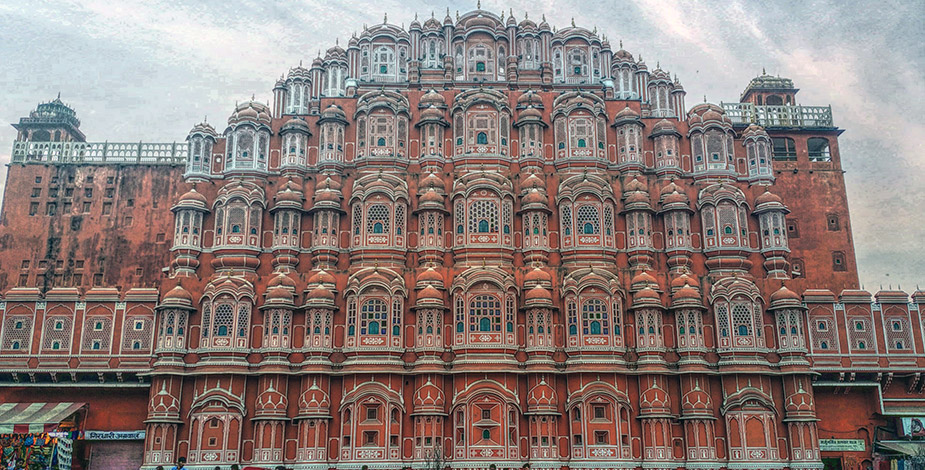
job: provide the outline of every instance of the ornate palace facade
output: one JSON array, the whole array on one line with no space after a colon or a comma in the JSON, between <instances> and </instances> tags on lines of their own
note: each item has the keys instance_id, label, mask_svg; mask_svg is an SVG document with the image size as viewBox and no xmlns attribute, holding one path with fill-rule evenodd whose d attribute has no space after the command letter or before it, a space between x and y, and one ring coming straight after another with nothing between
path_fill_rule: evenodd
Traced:
<instances>
[{"instance_id":1,"label":"ornate palace facade","mask_svg":"<svg viewBox=\"0 0 925 470\"><path fill-rule=\"evenodd\" d=\"M73 111L59 100L44 104L20 122L4 200L0 350L0 401L63 400L90 403L86 426L145 430L144 469L186 457L193 469L238 463L311 469L420 466L439 453L452 468L510 467L623 469L820 468L823 456L843 458L845 468L857 468L871 457L875 431L922 404L924 293L878 292L874 301L859 286L835 125L829 107L797 106L792 81L763 74L751 81L736 103L687 105L679 80L580 26L560 28L476 9L455 18L375 25L275 82L272 103L239 102L225 125L197 124L181 144L86 143ZM864 452L822 453L820 438L867 439Z\"/></svg>"}]
</instances>

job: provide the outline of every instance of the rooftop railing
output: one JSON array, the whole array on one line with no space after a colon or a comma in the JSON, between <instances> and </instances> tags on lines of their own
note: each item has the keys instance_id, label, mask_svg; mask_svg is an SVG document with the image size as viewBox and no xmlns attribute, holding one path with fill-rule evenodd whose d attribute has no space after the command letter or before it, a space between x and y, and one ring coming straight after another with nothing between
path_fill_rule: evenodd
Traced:
<instances>
[{"instance_id":1,"label":"rooftop railing","mask_svg":"<svg viewBox=\"0 0 925 470\"><path fill-rule=\"evenodd\" d=\"M159 165L184 165L188 155L188 146L187 142L158 143L68 142L50 142L16 141L13 146L12 163L49 163L72 164L136 164Z\"/></svg>"},{"instance_id":2,"label":"rooftop railing","mask_svg":"<svg viewBox=\"0 0 925 470\"><path fill-rule=\"evenodd\" d=\"M830 128L835 127L833 121L831 107L826 106L757 105L750 103L722 103L723 108L734 124L745 124L756 123L764 127L796 127L819 128Z\"/></svg>"}]
</instances>

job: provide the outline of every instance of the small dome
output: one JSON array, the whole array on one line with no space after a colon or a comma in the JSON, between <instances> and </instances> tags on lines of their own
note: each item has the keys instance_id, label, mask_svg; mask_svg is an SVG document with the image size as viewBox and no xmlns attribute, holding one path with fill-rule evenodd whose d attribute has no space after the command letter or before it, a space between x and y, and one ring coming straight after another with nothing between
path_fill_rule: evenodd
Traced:
<instances>
[{"instance_id":1,"label":"small dome","mask_svg":"<svg viewBox=\"0 0 925 470\"><path fill-rule=\"evenodd\" d=\"M631 285L634 290L641 289L645 287L658 287L658 283L655 277L650 274L646 271L641 271L634 276L631 281Z\"/></svg>"},{"instance_id":2,"label":"small dome","mask_svg":"<svg viewBox=\"0 0 925 470\"><path fill-rule=\"evenodd\" d=\"M517 107L521 108L525 108L529 106L532 106L536 108L543 108L542 98L532 89L528 89L518 97L517 102Z\"/></svg>"},{"instance_id":3,"label":"small dome","mask_svg":"<svg viewBox=\"0 0 925 470\"><path fill-rule=\"evenodd\" d=\"M428 284L426 287L418 292L417 298L418 302L443 302L443 297L440 291L436 289L433 285Z\"/></svg>"},{"instance_id":4,"label":"small dome","mask_svg":"<svg viewBox=\"0 0 925 470\"><path fill-rule=\"evenodd\" d=\"M663 211L672 210L690 210L690 199L683 189L673 182L671 182L660 191L659 203Z\"/></svg>"},{"instance_id":5,"label":"small dome","mask_svg":"<svg viewBox=\"0 0 925 470\"><path fill-rule=\"evenodd\" d=\"M546 205L548 201L545 192L541 191L536 188L530 188L523 197L522 202L523 206L534 205Z\"/></svg>"},{"instance_id":6,"label":"small dome","mask_svg":"<svg viewBox=\"0 0 925 470\"><path fill-rule=\"evenodd\" d=\"M666 391L653 382L651 386L640 395L640 414L644 415L661 414L665 414L670 413L668 402L668 395Z\"/></svg>"},{"instance_id":7,"label":"small dome","mask_svg":"<svg viewBox=\"0 0 925 470\"><path fill-rule=\"evenodd\" d=\"M441 121L444 117L444 111L441 109L433 105L431 105L423 110L421 113L421 121Z\"/></svg>"},{"instance_id":8,"label":"small dome","mask_svg":"<svg viewBox=\"0 0 925 470\"><path fill-rule=\"evenodd\" d=\"M444 183L442 179L432 172L425 177L425 178L421 180L419 184L419 188L433 188L444 189Z\"/></svg>"},{"instance_id":9,"label":"small dome","mask_svg":"<svg viewBox=\"0 0 925 470\"><path fill-rule=\"evenodd\" d=\"M524 286L540 285L545 286L551 285L552 277L547 271L536 266L524 275Z\"/></svg>"},{"instance_id":10,"label":"small dome","mask_svg":"<svg viewBox=\"0 0 925 470\"><path fill-rule=\"evenodd\" d=\"M280 205L283 203L290 203L290 205L301 207L304 197L303 193L296 183L291 180L289 180L275 196L276 205Z\"/></svg>"},{"instance_id":11,"label":"small dome","mask_svg":"<svg viewBox=\"0 0 925 470\"><path fill-rule=\"evenodd\" d=\"M675 278L671 281L671 289L678 289L685 286L685 285L694 287L699 289L700 285L696 277L692 276L689 273L685 272L679 276Z\"/></svg>"},{"instance_id":12,"label":"small dome","mask_svg":"<svg viewBox=\"0 0 925 470\"><path fill-rule=\"evenodd\" d=\"M311 386L302 393L299 399L299 414L302 416L320 416L327 417L330 413L330 399L327 393L318 386L315 380Z\"/></svg>"},{"instance_id":13,"label":"small dome","mask_svg":"<svg viewBox=\"0 0 925 470\"><path fill-rule=\"evenodd\" d=\"M633 307L650 306L661 306L661 300L659 295L656 291L649 287L645 287L633 295Z\"/></svg>"},{"instance_id":14,"label":"small dome","mask_svg":"<svg viewBox=\"0 0 925 470\"><path fill-rule=\"evenodd\" d=\"M769 138L767 133L763 127L756 124L752 123L742 132L742 136L745 140L753 138Z\"/></svg>"},{"instance_id":15,"label":"small dome","mask_svg":"<svg viewBox=\"0 0 925 470\"><path fill-rule=\"evenodd\" d=\"M333 302L335 296L333 292L323 285L320 285L311 290L309 297L310 300L329 300Z\"/></svg>"},{"instance_id":16,"label":"small dome","mask_svg":"<svg viewBox=\"0 0 925 470\"><path fill-rule=\"evenodd\" d=\"M437 270L432 267L428 267L428 268L420 273L417 277L416 281L418 285L432 285L440 287L444 286L444 281L442 276Z\"/></svg>"},{"instance_id":17,"label":"small dome","mask_svg":"<svg viewBox=\"0 0 925 470\"><path fill-rule=\"evenodd\" d=\"M305 121L306 120L296 117L292 117L281 127L280 132L283 133L296 132L300 132L306 134L311 134L309 126Z\"/></svg>"},{"instance_id":18,"label":"small dome","mask_svg":"<svg viewBox=\"0 0 925 470\"><path fill-rule=\"evenodd\" d=\"M815 415L815 410L814 401L812 395L802 387L802 383L799 383L798 388L795 392L787 397L785 404L785 409L787 413L794 413L801 414L805 413Z\"/></svg>"},{"instance_id":19,"label":"small dome","mask_svg":"<svg viewBox=\"0 0 925 470\"><path fill-rule=\"evenodd\" d=\"M306 298L306 306L309 307L331 309L335 309L335 295L329 288L324 285L318 285L311 290Z\"/></svg>"},{"instance_id":20,"label":"small dome","mask_svg":"<svg viewBox=\"0 0 925 470\"><path fill-rule=\"evenodd\" d=\"M540 382L530 389L527 399L527 411L531 413L555 413L557 410L557 396L553 387L546 383L545 379L541 378Z\"/></svg>"},{"instance_id":21,"label":"small dome","mask_svg":"<svg viewBox=\"0 0 925 470\"><path fill-rule=\"evenodd\" d=\"M693 308L702 308L702 299L699 291L689 285L685 285L679 289L672 295L671 302L671 307L676 308L686 307Z\"/></svg>"},{"instance_id":22,"label":"small dome","mask_svg":"<svg viewBox=\"0 0 925 470\"><path fill-rule=\"evenodd\" d=\"M519 116L519 122L536 121L542 121L543 117L542 111L536 107L531 105L520 111Z\"/></svg>"},{"instance_id":23,"label":"small dome","mask_svg":"<svg viewBox=\"0 0 925 470\"><path fill-rule=\"evenodd\" d=\"M686 411L698 411L702 413L712 415L712 410L711 399L708 393L699 387L699 385L695 385L695 387L684 394L681 400L681 408Z\"/></svg>"},{"instance_id":24,"label":"small dome","mask_svg":"<svg viewBox=\"0 0 925 470\"><path fill-rule=\"evenodd\" d=\"M175 208L187 208L198 209L204 211L208 211L208 202L205 196L198 192L193 188L181 196Z\"/></svg>"},{"instance_id":25,"label":"small dome","mask_svg":"<svg viewBox=\"0 0 925 470\"><path fill-rule=\"evenodd\" d=\"M278 288L279 287L289 289L294 289L296 284L294 280L287 275L283 273L278 273L274 278L269 281L268 285L268 289Z\"/></svg>"},{"instance_id":26,"label":"small dome","mask_svg":"<svg viewBox=\"0 0 925 470\"><path fill-rule=\"evenodd\" d=\"M755 203L756 207L761 205L768 204L782 204L782 199L778 196L772 193L768 190L767 190L756 198Z\"/></svg>"},{"instance_id":27,"label":"small dome","mask_svg":"<svg viewBox=\"0 0 925 470\"><path fill-rule=\"evenodd\" d=\"M542 178L535 173L532 173L524 179L521 183L522 188L545 188L545 183Z\"/></svg>"},{"instance_id":28,"label":"small dome","mask_svg":"<svg viewBox=\"0 0 925 470\"><path fill-rule=\"evenodd\" d=\"M308 282L309 285L335 285L336 281L335 277L326 271L322 269L313 274L309 279Z\"/></svg>"},{"instance_id":29,"label":"small dome","mask_svg":"<svg viewBox=\"0 0 925 470\"><path fill-rule=\"evenodd\" d=\"M628 192L637 191L642 191L647 192L648 190L647 185L636 177L625 184L623 188L624 194Z\"/></svg>"},{"instance_id":30,"label":"small dome","mask_svg":"<svg viewBox=\"0 0 925 470\"><path fill-rule=\"evenodd\" d=\"M442 390L434 384L428 376L427 381L420 387L416 391L413 398L413 413L443 413L445 404L445 396Z\"/></svg>"},{"instance_id":31,"label":"small dome","mask_svg":"<svg viewBox=\"0 0 925 470\"><path fill-rule=\"evenodd\" d=\"M662 119L653 126L652 134L649 136L654 137L659 136L659 135L672 134L680 135L677 130L676 126L673 122L666 119Z\"/></svg>"},{"instance_id":32,"label":"small dome","mask_svg":"<svg viewBox=\"0 0 925 470\"><path fill-rule=\"evenodd\" d=\"M254 100L250 100L238 104L228 120L228 125L233 125L245 122L269 125L271 121L271 115L269 107L265 104Z\"/></svg>"},{"instance_id":33,"label":"small dome","mask_svg":"<svg viewBox=\"0 0 925 470\"><path fill-rule=\"evenodd\" d=\"M622 43L621 45L621 49L614 53L614 62L627 62L631 63L635 62L634 58L633 58L632 54L622 48Z\"/></svg>"},{"instance_id":34,"label":"small dome","mask_svg":"<svg viewBox=\"0 0 925 470\"><path fill-rule=\"evenodd\" d=\"M332 103L331 105L324 110L321 114L321 119L318 121L320 122L332 120L346 122L346 116L343 110L338 106Z\"/></svg>"},{"instance_id":35,"label":"small dome","mask_svg":"<svg viewBox=\"0 0 925 470\"><path fill-rule=\"evenodd\" d=\"M802 307L802 297L785 286L782 285L779 289L770 295L769 300L769 309L788 308L798 308Z\"/></svg>"},{"instance_id":36,"label":"small dome","mask_svg":"<svg viewBox=\"0 0 925 470\"><path fill-rule=\"evenodd\" d=\"M273 287L275 288L269 289L266 295L266 301L265 306L291 306L294 299L292 292L288 289L283 287Z\"/></svg>"},{"instance_id":37,"label":"small dome","mask_svg":"<svg viewBox=\"0 0 925 470\"><path fill-rule=\"evenodd\" d=\"M165 307L169 306L176 307L184 307L191 308L193 299L191 294L185 289L181 285L177 285L164 295L161 305Z\"/></svg>"},{"instance_id":38,"label":"small dome","mask_svg":"<svg viewBox=\"0 0 925 470\"><path fill-rule=\"evenodd\" d=\"M430 188L420 197L420 201L421 205L438 205L442 207L444 203L444 196L432 188Z\"/></svg>"},{"instance_id":39,"label":"small dome","mask_svg":"<svg viewBox=\"0 0 925 470\"><path fill-rule=\"evenodd\" d=\"M552 305L552 295L550 291L538 284L524 294L524 306L528 308L533 307L547 307Z\"/></svg>"},{"instance_id":40,"label":"small dome","mask_svg":"<svg viewBox=\"0 0 925 470\"><path fill-rule=\"evenodd\" d=\"M203 122L194 126L189 133L190 136L194 135L199 134L215 137L217 134L214 128L210 124Z\"/></svg>"},{"instance_id":41,"label":"small dome","mask_svg":"<svg viewBox=\"0 0 925 470\"><path fill-rule=\"evenodd\" d=\"M285 418L288 406L288 400L285 394L275 389L272 383L268 387L259 394L255 402L255 416L259 417L274 416L281 416Z\"/></svg>"},{"instance_id":42,"label":"small dome","mask_svg":"<svg viewBox=\"0 0 925 470\"><path fill-rule=\"evenodd\" d=\"M624 109L617 113L614 120L614 125L619 125L629 123L640 123L640 114L629 107L627 105Z\"/></svg>"},{"instance_id":43,"label":"small dome","mask_svg":"<svg viewBox=\"0 0 925 470\"><path fill-rule=\"evenodd\" d=\"M419 108L427 108L433 106L440 108L445 107L446 103L445 99L442 94L438 92L433 88L432 88L420 98L419 104Z\"/></svg>"}]
</instances>

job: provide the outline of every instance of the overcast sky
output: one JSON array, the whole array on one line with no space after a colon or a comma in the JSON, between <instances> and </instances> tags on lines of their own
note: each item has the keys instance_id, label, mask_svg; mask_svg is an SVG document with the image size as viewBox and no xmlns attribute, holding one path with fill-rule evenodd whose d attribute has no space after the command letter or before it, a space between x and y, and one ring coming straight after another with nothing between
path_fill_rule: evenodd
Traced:
<instances>
[{"instance_id":1,"label":"overcast sky","mask_svg":"<svg viewBox=\"0 0 925 470\"><path fill-rule=\"evenodd\" d=\"M626 50L678 75L688 94L688 106L701 101L735 101L748 81L765 69L770 73L792 78L799 89L799 104L832 105L836 125L847 131L839 138L862 284L872 292L891 284L911 292L917 283L925 285L925 125L922 116L925 104L925 0L893 2L729 1L704 3L646 0L590 1L515 0L506 2L483 0L483 9L539 20L544 13L552 26L566 27L571 22L606 33L615 49L622 38ZM220 129L237 102L254 96L269 101L274 80L301 60L306 64L338 39L343 46L354 31L381 21L386 12L390 23L409 25L417 12L422 21L434 11L441 20L448 9L475 9L475 1L254 1L246 2L203 0L179 3L157 0L82 0L78 1L0 0L0 162L8 163L15 133L8 125L60 92L64 101L75 107L89 141L182 141L191 127L205 116Z\"/></svg>"}]
</instances>

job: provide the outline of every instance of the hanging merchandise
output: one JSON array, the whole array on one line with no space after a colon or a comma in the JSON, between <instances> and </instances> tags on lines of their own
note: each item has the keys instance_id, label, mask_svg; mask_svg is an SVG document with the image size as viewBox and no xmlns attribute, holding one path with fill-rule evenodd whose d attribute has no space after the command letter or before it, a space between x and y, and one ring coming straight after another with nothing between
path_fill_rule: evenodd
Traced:
<instances>
[{"instance_id":1,"label":"hanging merchandise","mask_svg":"<svg viewBox=\"0 0 925 470\"><path fill-rule=\"evenodd\" d=\"M57 470L71 470L71 462L73 441L70 437L62 437L58 438L57 443L58 465Z\"/></svg>"}]
</instances>

